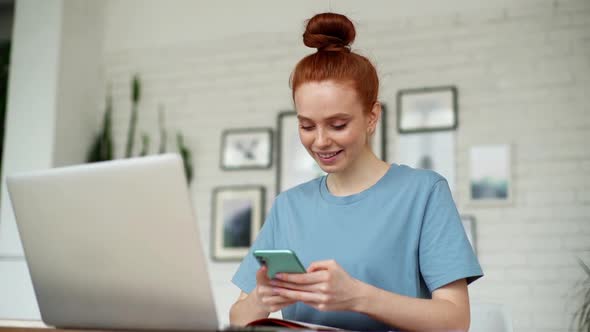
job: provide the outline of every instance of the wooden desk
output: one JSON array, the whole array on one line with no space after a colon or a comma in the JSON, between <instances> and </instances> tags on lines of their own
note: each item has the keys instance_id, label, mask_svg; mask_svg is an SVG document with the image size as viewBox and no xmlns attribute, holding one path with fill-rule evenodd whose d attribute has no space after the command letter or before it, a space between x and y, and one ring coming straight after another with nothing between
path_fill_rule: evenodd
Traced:
<instances>
[{"instance_id":1,"label":"wooden desk","mask_svg":"<svg viewBox=\"0 0 590 332\"><path fill-rule=\"evenodd\" d=\"M34 321L12 320L0 320L0 332L40 332L59 331L55 329L47 326L41 321Z\"/></svg>"},{"instance_id":2,"label":"wooden desk","mask_svg":"<svg viewBox=\"0 0 590 332\"><path fill-rule=\"evenodd\" d=\"M59 329L45 325L40 321L29 321L7 320L0 320L0 332L109 332L105 330L94 330L86 329L82 330L68 329ZM279 332L283 331L288 332L294 330L289 330L264 327L253 327L251 328L242 328L232 331L231 329L221 330L219 331L232 332ZM112 331L115 332L132 332L126 330L124 331ZM143 332L155 332L153 331L137 330ZM304 329L299 331L305 331ZM158 332L164 332L163 330Z\"/></svg>"},{"instance_id":3,"label":"wooden desk","mask_svg":"<svg viewBox=\"0 0 590 332\"><path fill-rule=\"evenodd\" d=\"M54 329L45 327L10 327L0 326L0 332L35 332L54 331L59 331Z\"/></svg>"},{"instance_id":4,"label":"wooden desk","mask_svg":"<svg viewBox=\"0 0 590 332\"><path fill-rule=\"evenodd\" d=\"M11 320L0 320L0 332L46 332L49 330L53 330L49 327L48 327L40 321L33 321Z\"/></svg>"}]
</instances>

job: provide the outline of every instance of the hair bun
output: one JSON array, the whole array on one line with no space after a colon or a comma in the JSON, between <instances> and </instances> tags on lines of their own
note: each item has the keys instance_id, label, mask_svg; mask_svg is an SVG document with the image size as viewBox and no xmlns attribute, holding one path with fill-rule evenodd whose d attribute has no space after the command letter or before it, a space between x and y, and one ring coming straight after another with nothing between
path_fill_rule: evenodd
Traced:
<instances>
[{"instance_id":1,"label":"hair bun","mask_svg":"<svg viewBox=\"0 0 590 332\"><path fill-rule=\"evenodd\" d=\"M344 15L333 13L323 13L313 16L307 23L306 30L303 35L303 40L305 45L312 48L316 48L320 51L345 51L350 52L350 44L354 41L356 33L353 23Z\"/></svg>"}]
</instances>

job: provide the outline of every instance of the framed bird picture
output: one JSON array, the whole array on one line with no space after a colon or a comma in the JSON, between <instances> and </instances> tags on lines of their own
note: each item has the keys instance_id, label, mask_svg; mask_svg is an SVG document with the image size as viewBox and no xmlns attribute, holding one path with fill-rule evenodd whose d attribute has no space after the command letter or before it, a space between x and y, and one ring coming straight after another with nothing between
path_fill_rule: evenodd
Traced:
<instances>
[{"instance_id":1,"label":"framed bird picture","mask_svg":"<svg viewBox=\"0 0 590 332\"><path fill-rule=\"evenodd\" d=\"M270 128L244 128L242 129L231 129L225 130L222 134L221 165L221 169L226 170L265 169L270 168L272 164L272 152L273 130Z\"/></svg>"}]
</instances>

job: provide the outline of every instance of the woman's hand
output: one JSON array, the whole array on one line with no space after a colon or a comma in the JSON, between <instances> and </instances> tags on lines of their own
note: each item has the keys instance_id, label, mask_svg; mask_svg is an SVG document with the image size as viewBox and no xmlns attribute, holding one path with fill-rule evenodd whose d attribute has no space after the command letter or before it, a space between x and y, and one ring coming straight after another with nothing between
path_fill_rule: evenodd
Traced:
<instances>
[{"instance_id":1,"label":"woman's hand","mask_svg":"<svg viewBox=\"0 0 590 332\"><path fill-rule=\"evenodd\" d=\"M274 294L293 301L300 301L321 311L354 311L355 306L361 295L361 288L362 282L353 278L337 263L333 260L321 261L312 263L305 274L280 273L269 283L273 286L272 290Z\"/></svg>"},{"instance_id":2,"label":"woman's hand","mask_svg":"<svg viewBox=\"0 0 590 332\"><path fill-rule=\"evenodd\" d=\"M257 285L254 291L255 295L255 299L257 306L267 312L271 313L280 310L284 307L294 304L297 301L273 293L272 288L273 288L270 284L271 280L267 276L267 266L262 266L257 272L256 277L257 281Z\"/></svg>"}]
</instances>

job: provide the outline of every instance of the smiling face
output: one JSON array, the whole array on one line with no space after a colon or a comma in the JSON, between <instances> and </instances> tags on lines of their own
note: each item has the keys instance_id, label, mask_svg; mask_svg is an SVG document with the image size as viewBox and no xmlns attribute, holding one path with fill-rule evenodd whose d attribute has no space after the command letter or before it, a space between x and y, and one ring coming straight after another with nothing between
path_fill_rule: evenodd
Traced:
<instances>
[{"instance_id":1,"label":"smiling face","mask_svg":"<svg viewBox=\"0 0 590 332\"><path fill-rule=\"evenodd\" d=\"M299 133L302 144L325 172L330 173L336 173L353 169L363 155L371 152L368 142L369 133L374 129L375 116L373 112L367 113L363 112L363 107L354 89L348 85L329 81L310 82L300 85L295 92L294 99L299 121Z\"/></svg>"}]
</instances>

